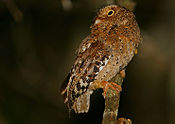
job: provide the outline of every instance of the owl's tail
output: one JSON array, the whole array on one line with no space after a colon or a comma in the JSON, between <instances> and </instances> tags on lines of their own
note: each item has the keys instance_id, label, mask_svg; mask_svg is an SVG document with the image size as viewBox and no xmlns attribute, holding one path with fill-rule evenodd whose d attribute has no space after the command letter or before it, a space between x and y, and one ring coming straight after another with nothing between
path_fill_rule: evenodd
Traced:
<instances>
[{"instance_id":1,"label":"owl's tail","mask_svg":"<svg viewBox=\"0 0 175 124\"><path fill-rule=\"evenodd\" d=\"M74 100L70 99L71 93L71 91L67 91L68 84L70 76L70 73L66 78L62 84L60 91L60 94L63 95L64 99L64 103L67 103L69 110L71 111L72 108L75 112L76 113L85 113L86 111L86 114L89 110L90 104L90 96L93 92L93 91L88 89L85 93L80 95L80 96L75 99Z\"/></svg>"},{"instance_id":2,"label":"owl's tail","mask_svg":"<svg viewBox=\"0 0 175 124\"><path fill-rule=\"evenodd\" d=\"M73 110L74 108L75 113L85 113L86 111L86 114L89 110L90 104L90 95L91 95L93 91L89 91L88 89L88 91L77 98L72 107Z\"/></svg>"}]
</instances>

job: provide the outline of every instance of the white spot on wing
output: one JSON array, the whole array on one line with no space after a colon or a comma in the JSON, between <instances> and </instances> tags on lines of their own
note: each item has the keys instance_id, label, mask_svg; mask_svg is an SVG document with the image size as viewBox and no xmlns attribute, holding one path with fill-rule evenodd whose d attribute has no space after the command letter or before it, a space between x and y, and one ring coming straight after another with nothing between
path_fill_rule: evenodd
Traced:
<instances>
[{"instance_id":1,"label":"white spot on wing","mask_svg":"<svg viewBox=\"0 0 175 124\"><path fill-rule=\"evenodd\" d=\"M99 69L99 73L103 68L104 66L101 66Z\"/></svg>"},{"instance_id":2,"label":"white spot on wing","mask_svg":"<svg viewBox=\"0 0 175 124\"><path fill-rule=\"evenodd\" d=\"M88 43L87 46L89 48L91 44L92 43Z\"/></svg>"},{"instance_id":3,"label":"white spot on wing","mask_svg":"<svg viewBox=\"0 0 175 124\"><path fill-rule=\"evenodd\" d=\"M87 87L88 83L86 82L85 81L84 86Z\"/></svg>"},{"instance_id":4,"label":"white spot on wing","mask_svg":"<svg viewBox=\"0 0 175 124\"><path fill-rule=\"evenodd\" d=\"M110 59L111 57L110 55L108 60L106 57L104 63L105 63L103 67L102 65L99 69L99 73L104 67L105 65L106 67L106 65Z\"/></svg>"}]
</instances>

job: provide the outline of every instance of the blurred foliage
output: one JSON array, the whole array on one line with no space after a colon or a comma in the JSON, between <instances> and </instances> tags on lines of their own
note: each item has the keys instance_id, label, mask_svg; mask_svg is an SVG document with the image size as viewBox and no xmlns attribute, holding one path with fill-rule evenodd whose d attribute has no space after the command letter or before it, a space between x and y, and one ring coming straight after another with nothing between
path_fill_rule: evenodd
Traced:
<instances>
[{"instance_id":1,"label":"blurred foliage","mask_svg":"<svg viewBox=\"0 0 175 124\"><path fill-rule=\"evenodd\" d=\"M102 0L70 0L72 8L65 9L61 0L1 0L0 3L0 87L0 124L36 124L40 123L45 124L62 124L95 123L93 124L101 123L104 107L104 101L101 94L102 90L96 91L91 98L90 113L77 115L72 112L69 119L68 111L63 103L63 99L59 94L59 88L70 69L75 57L74 53L82 39L88 35L90 31L89 27L93 22L93 17L98 9L107 3ZM139 49L139 53L134 58L126 70L126 77L123 84L123 90L121 94L121 98L119 112L119 116L131 118L132 122L138 124L153 124L157 123L162 124L169 124L175 122L175 61L175 13L175 0L136 0L136 7L134 12L143 34L143 42Z\"/></svg>"}]
</instances>

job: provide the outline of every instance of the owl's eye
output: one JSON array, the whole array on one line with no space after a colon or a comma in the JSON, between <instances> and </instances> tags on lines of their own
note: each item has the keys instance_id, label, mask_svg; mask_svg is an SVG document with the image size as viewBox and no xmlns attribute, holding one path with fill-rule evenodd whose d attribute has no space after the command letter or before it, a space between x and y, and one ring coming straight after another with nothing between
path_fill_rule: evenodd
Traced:
<instances>
[{"instance_id":1,"label":"owl's eye","mask_svg":"<svg viewBox=\"0 0 175 124\"><path fill-rule=\"evenodd\" d=\"M109 10L108 12L108 16L112 16L114 13L114 11L113 10Z\"/></svg>"}]
</instances>

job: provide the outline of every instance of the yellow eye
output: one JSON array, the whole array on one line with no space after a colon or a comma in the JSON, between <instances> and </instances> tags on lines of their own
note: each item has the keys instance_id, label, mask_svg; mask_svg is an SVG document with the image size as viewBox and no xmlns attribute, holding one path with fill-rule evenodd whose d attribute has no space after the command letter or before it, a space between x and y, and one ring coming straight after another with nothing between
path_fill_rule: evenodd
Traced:
<instances>
[{"instance_id":1,"label":"yellow eye","mask_svg":"<svg viewBox=\"0 0 175 124\"><path fill-rule=\"evenodd\" d=\"M114 13L114 11L113 10L109 10L108 12L108 16L112 16Z\"/></svg>"}]
</instances>

